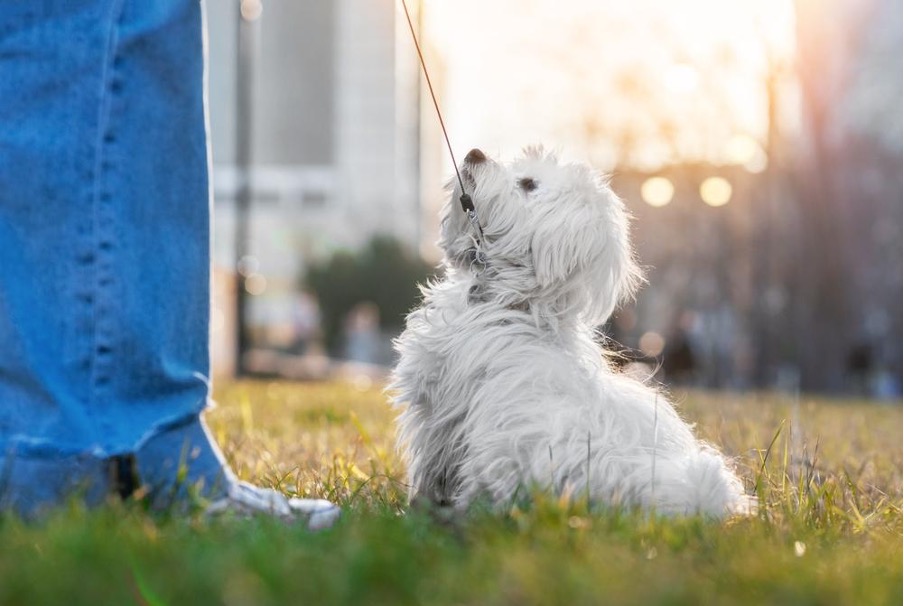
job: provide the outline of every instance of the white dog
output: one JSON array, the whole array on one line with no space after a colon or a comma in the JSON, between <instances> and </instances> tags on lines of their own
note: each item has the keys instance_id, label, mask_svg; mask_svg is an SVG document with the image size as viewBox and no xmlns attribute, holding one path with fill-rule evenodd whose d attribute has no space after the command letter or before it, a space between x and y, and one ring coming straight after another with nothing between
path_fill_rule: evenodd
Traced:
<instances>
[{"instance_id":1,"label":"white dog","mask_svg":"<svg viewBox=\"0 0 904 606\"><path fill-rule=\"evenodd\" d=\"M641 279L629 242L628 219L623 204L588 166L559 163L555 157L535 148L510 165L502 165L473 149L460 167L465 186L472 197L483 233L482 239L456 203L461 193L456 186L443 214L441 246L445 254L445 278L425 288L423 305L408 316L406 329L395 344L400 356L392 384L395 405L404 409L399 418L399 444L408 465L411 496L462 508L483 495L502 508L532 490L547 490L614 506L643 506L661 513L725 515L749 510L751 501L719 452L699 442L661 393L612 369L596 340L594 328L607 320L619 302L632 294Z\"/></svg>"}]
</instances>

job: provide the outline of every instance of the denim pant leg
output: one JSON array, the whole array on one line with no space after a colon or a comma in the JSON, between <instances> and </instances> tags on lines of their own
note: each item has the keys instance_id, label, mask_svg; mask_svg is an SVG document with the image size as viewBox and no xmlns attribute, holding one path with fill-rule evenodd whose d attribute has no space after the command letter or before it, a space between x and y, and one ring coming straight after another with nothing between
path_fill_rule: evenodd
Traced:
<instances>
[{"instance_id":1,"label":"denim pant leg","mask_svg":"<svg viewBox=\"0 0 904 606\"><path fill-rule=\"evenodd\" d=\"M187 456L196 462L200 479L221 480L223 463L198 419L208 400L209 242L208 152L205 126L203 22L199 0L69 0L65 2L13 2L0 9L0 503L27 513L39 504L57 502L73 484L105 482L103 467L92 463L114 455L137 452L141 476L155 484L169 483L176 474L172 459ZM54 473L68 480L55 482Z\"/></svg>"}]
</instances>

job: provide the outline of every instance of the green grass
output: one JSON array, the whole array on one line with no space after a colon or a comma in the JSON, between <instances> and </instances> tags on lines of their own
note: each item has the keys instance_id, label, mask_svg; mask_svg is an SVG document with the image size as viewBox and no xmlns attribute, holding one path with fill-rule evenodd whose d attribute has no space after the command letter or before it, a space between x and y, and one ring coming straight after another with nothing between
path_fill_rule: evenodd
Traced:
<instances>
[{"instance_id":1,"label":"green grass","mask_svg":"<svg viewBox=\"0 0 904 606\"><path fill-rule=\"evenodd\" d=\"M804 399L798 405L782 395L679 394L681 414L698 424L698 433L735 457L749 490L760 497L760 512L756 517L719 523L695 518L671 520L559 502L538 495L530 505L499 515L477 510L463 520L441 521L406 509L403 471L394 451L392 416L379 389L360 390L341 384L221 383L216 395L221 406L208 415L211 426L237 472L245 479L292 494L330 498L344 505L346 515L335 529L315 534L271 520L172 518L148 515L138 505L115 505L91 513L74 506L35 526L0 516L0 604L653 604L901 604L902 593L902 407L882 407L865 402Z\"/></svg>"}]
</instances>

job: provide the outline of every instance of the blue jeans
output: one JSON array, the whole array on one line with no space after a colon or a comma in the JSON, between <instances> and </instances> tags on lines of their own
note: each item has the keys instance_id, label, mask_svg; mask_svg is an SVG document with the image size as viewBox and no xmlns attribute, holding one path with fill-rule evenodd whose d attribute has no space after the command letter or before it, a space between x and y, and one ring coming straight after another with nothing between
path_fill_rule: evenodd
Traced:
<instances>
[{"instance_id":1,"label":"blue jeans","mask_svg":"<svg viewBox=\"0 0 904 606\"><path fill-rule=\"evenodd\" d=\"M57 503L74 492L91 501L102 500L110 490L110 461L134 455L141 479L160 490L172 488L180 462L194 469L193 478L216 484L228 474L200 419L209 397L209 193L204 88L203 14L199 0L76 0L41 2L6 2L0 10L0 505L30 516L39 506Z\"/></svg>"}]
</instances>

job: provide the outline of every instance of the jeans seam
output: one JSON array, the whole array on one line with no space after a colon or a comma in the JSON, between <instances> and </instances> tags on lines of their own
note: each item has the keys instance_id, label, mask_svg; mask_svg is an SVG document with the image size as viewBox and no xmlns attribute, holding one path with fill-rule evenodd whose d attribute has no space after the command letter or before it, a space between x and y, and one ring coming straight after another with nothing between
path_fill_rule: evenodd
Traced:
<instances>
[{"instance_id":1,"label":"jeans seam","mask_svg":"<svg viewBox=\"0 0 904 606\"><path fill-rule=\"evenodd\" d=\"M93 250L92 300L91 363L87 414L100 422L105 441L115 437L110 434L111 429L97 410L108 390L111 381L109 359L113 352L109 339L113 332L107 325L111 316L108 308L109 292L113 282L113 274L110 262L113 230L110 208L112 197L108 176L112 167L109 150L114 137L111 127L114 99L116 92L117 57L119 43L120 21L122 17L124 0L114 0L110 5L110 26L103 58L97 133L95 143L95 168L94 189L92 197L92 217L91 246Z\"/></svg>"}]
</instances>

